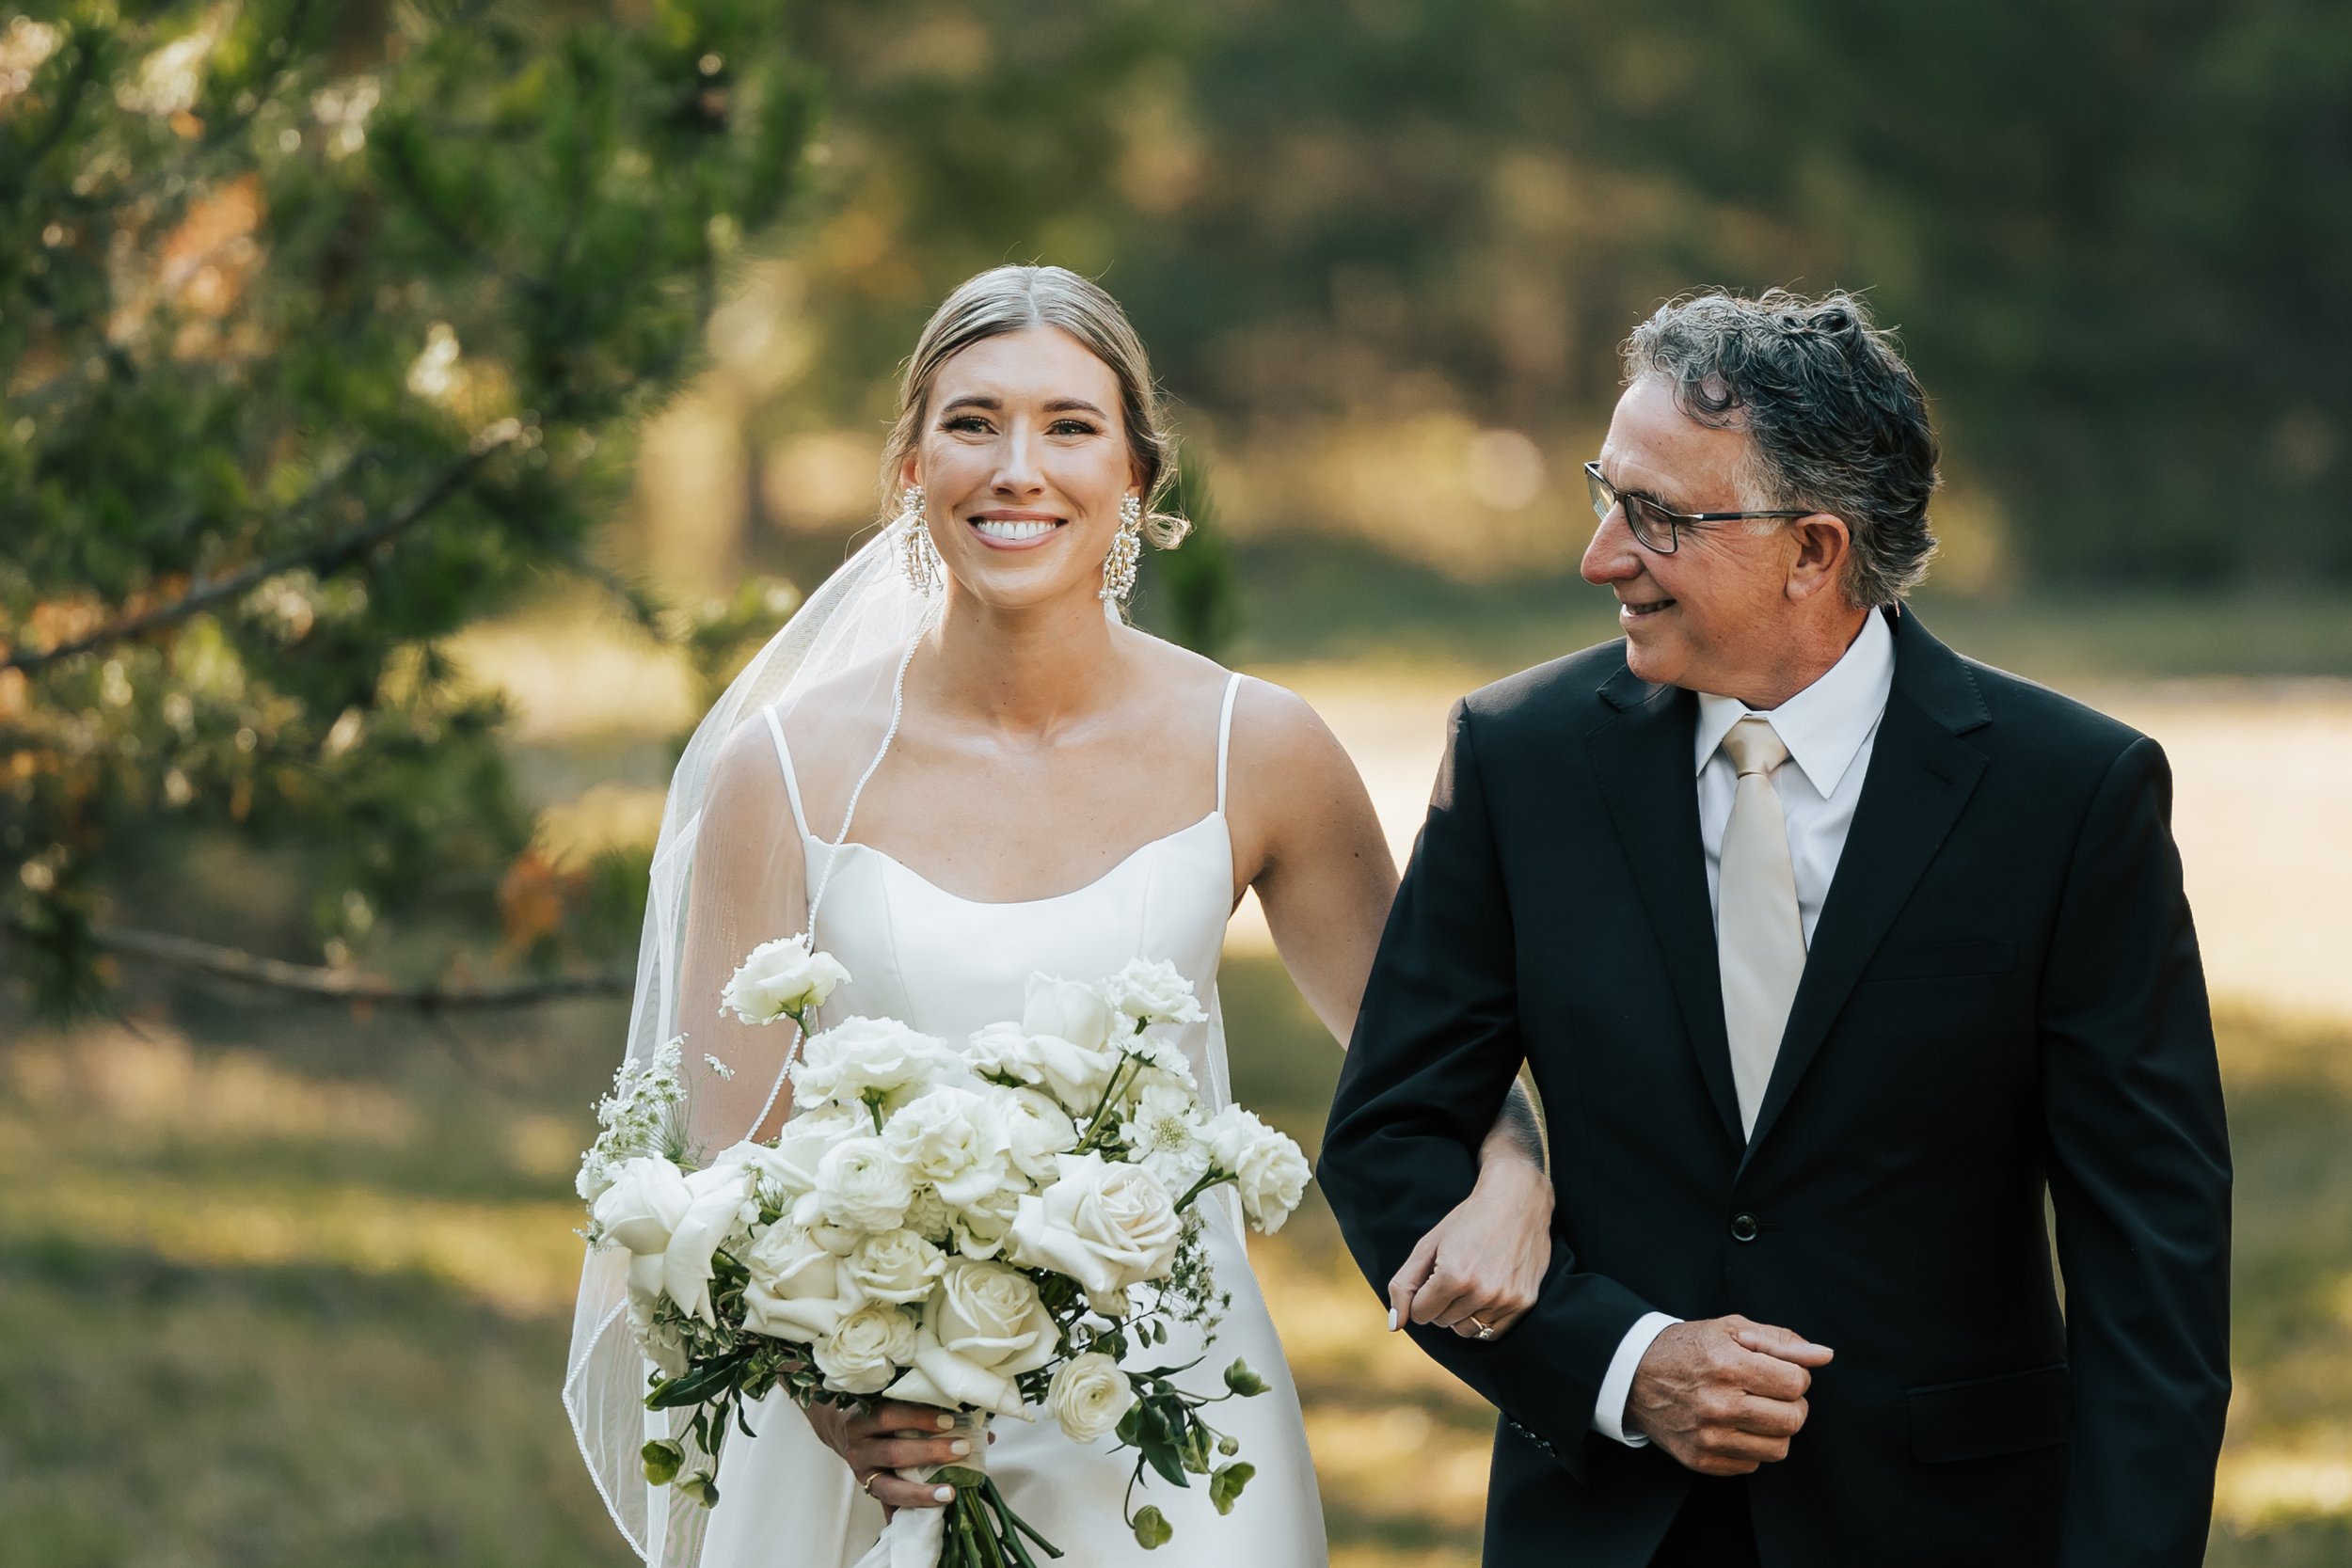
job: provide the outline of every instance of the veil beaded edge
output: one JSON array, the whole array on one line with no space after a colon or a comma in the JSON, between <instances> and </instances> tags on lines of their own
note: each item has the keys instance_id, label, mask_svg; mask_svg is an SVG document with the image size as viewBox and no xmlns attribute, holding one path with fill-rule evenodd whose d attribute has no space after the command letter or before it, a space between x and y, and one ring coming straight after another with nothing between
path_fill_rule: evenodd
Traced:
<instances>
[{"instance_id":1,"label":"veil beaded edge","mask_svg":"<svg viewBox=\"0 0 2352 1568\"><path fill-rule=\"evenodd\" d=\"M819 585L738 674L696 726L672 775L655 847L624 1060L642 1060L681 1032L681 969L694 864L721 845L702 842L718 762L739 727L771 705L787 708L811 688L903 651L932 619L936 601L914 589L899 564L907 524L898 521L879 532ZM591 1477L618 1529L648 1568L694 1568L708 1512L668 1486L655 1487L644 1480L640 1450L651 1439L686 1439L683 1412L648 1412L644 1403L648 1367L627 1330L627 1257L616 1251L588 1251L583 1260L562 1399ZM764 1101L773 1104L789 1047L766 1067ZM749 1136L767 1114L764 1110L725 1140Z\"/></svg>"}]
</instances>

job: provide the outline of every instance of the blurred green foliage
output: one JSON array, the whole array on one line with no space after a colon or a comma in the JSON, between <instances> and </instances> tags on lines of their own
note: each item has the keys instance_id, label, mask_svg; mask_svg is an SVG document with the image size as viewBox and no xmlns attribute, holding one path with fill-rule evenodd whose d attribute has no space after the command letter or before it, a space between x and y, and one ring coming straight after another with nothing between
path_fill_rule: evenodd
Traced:
<instances>
[{"instance_id":1,"label":"blurred green foliage","mask_svg":"<svg viewBox=\"0 0 2352 1568\"><path fill-rule=\"evenodd\" d=\"M503 918L510 956L548 966L577 958L564 916L589 909L632 929L641 891L612 876L564 879L528 855L532 825L496 745L501 702L460 682L440 644L555 573L593 569L585 546L627 483L634 425L695 367L703 329L742 234L771 225L792 187L815 103L805 74L775 41L780 5L751 0L662 0L626 24L585 9L468 3L116 5L94 0L0 29L0 917L46 1003L88 1000L102 982L102 922L169 923L188 903L171 875L199 845L223 841L296 855L315 940L338 962L385 949L401 916ZM723 636L710 617L686 629L697 654Z\"/></svg>"},{"instance_id":2,"label":"blurred green foliage","mask_svg":"<svg viewBox=\"0 0 2352 1568\"><path fill-rule=\"evenodd\" d=\"M1098 274L1132 310L1194 433L1253 454L1252 496L1267 496L1265 470L1313 464L1318 426L1442 409L1536 436L1553 469L1548 502L1580 540L1572 464L1596 446L1616 387L1615 344L1661 299L1700 284L1863 289L1902 335L1933 397L1966 506L1994 515L2018 574L2068 585L2281 586L2352 579L2352 531L2343 523L2352 385L2331 369L2351 343L2352 12L2289 0L2118 7L2082 0L1899 8L1845 0L1172 0L834 1L795 9L797 47L829 72L828 218L802 247L813 368L763 416L770 427L864 426L887 414L879 380L945 289L983 265L1038 258ZM1282 498L1256 524L1350 526L1351 502Z\"/></svg>"}]
</instances>

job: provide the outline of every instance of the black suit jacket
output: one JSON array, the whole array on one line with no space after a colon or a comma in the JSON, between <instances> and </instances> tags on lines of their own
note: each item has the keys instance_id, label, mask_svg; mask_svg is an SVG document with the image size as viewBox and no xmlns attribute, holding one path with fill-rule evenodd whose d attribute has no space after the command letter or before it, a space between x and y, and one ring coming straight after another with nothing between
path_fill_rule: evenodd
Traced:
<instances>
[{"instance_id":1,"label":"black suit jacket","mask_svg":"<svg viewBox=\"0 0 2352 1568\"><path fill-rule=\"evenodd\" d=\"M1659 1448L1629 1449L1589 1432L1598 1385L1624 1333L1650 1308L1694 1320L1740 1312L1834 1347L1789 1456L1748 1482L1758 1549L1771 1568L2194 1565L2201 1560L2226 1402L2229 1158L2206 997L2169 824L2169 772L2155 743L2073 701L1950 653L1909 615L1896 615L1894 688L1752 1140L1740 1139L1697 816L1692 693L1637 681L1614 642L1520 673L1461 702L1429 814L1389 923L1332 1111L1319 1174L1359 1262L1377 1290L1472 1184L1476 1148L1523 1061L1546 1107L1556 1192L1552 1265L1534 1310L1494 1344L1417 1328L1418 1343L1502 1412L1490 1484L1485 1560L1498 1568L1645 1564L1692 1478ZM2044 1222L2047 1191L2068 1296L2061 1315Z\"/></svg>"}]
</instances>

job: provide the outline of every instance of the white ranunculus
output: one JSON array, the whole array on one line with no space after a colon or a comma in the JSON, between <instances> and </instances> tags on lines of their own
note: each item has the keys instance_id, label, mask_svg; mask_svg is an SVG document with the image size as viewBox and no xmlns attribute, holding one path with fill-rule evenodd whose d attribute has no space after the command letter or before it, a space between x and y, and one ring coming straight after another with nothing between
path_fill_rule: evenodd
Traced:
<instances>
[{"instance_id":1,"label":"white ranunculus","mask_svg":"<svg viewBox=\"0 0 2352 1568\"><path fill-rule=\"evenodd\" d=\"M751 1190L753 1173L747 1165L718 1165L690 1174L684 1179L692 1199L677 1224L663 1253L662 1291L690 1317L716 1325L708 1287L713 1275L712 1256L742 1229L744 1206Z\"/></svg>"},{"instance_id":2,"label":"white ranunculus","mask_svg":"<svg viewBox=\"0 0 2352 1568\"><path fill-rule=\"evenodd\" d=\"M592 1213L598 1230L635 1256L659 1255L667 1249L672 1235L694 1197L682 1172L667 1158L649 1155L631 1159L620 1164L611 1183L596 1201Z\"/></svg>"},{"instance_id":3,"label":"white ranunculus","mask_svg":"<svg viewBox=\"0 0 2352 1568\"><path fill-rule=\"evenodd\" d=\"M1110 1433L1138 1399L1129 1378L1111 1356L1101 1353L1089 1353L1063 1362L1050 1380L1047 1402L1065 1434L1075 1443L1090 1444Z\"/></svg>"},{"instance_id":4,"label":"white ranunculus","mask_svg":"<svg viewBox=\"0 0 2352 1568\"><path fill-rule=\"evenodd\" d=\"M1240 1105L1229 1105L1213 1117L1203 1129L1215 1168L1233 1179L1248 1221L1266 1234L1277 1233L1302 1198L1312 1171L1296 1143Z\"/></svg>"},{"instance_id":5,"label":"white ranunculus","mask_svg":"<svg viewBox=\"0 0 2352 1568\"><path fill-rule=\"evenodd\" d=\"M790 1071L796 1105L809 1107L826 1104L852 1104L878 1098L886 1107L899 1103L927 1087L954 1064L941 1040L914 1030L894 1020L853 1017L803 1041L801 1057Z\"/></svg>"},{"instance_id":6,"label":"white ranunculus","mask_svg":"<svg viewBox=\"0 0 2352 1568\"><path fill-rule=\"evenodd\" d=\"M1058 1330L1031 1279L1017 1270L999 1263L955 1259L924 1307L911 1370L889 1390L891 1398L950 1408L967 1406L1030 1419L1013 1380L1050 1362L1058 1352Z\"/></svg>"},{"instance_id":7,"label":"white ranunculus","mask_svg":"<svg viewBox=\"0 0 2352 1568\"><path fill-rule=\"evenodd\" d=\"M1085 1114L1093 1111L1120 1057L1108 1046L1081 1044L1059 1036L1032 1032L1025 1024L1000 1023L988 1026L971 1036L963 1058L974 1074L994 1082L1039 1087L1048 1092L1071 1114Z\"/></svg>"},{"instance_id":8,"label":"white ranunculus","mask_svg":"<svg viewBox=\"0 0 2352 1568\"><path fill-rule=\"evenodd\" d=\"M1115 1022L1110 1006L1096 988L1034 973L1026 982L1022 1027L1027 1034L1052 1037L1089 1050L1100 1049L1109 1041Z\"/></svg>"},{"instance_id":9,"label":"white ranunculus","mask_svg":"<svg viewBox=\"0 0 2352 1568\"><path fill-rule=\"evenodd\" d=\"M924 1300L946 1267L946 1255L935 1245L912 1230L904 1228L865 1236L843 1264L848 1279L864 1294L876 1300L903 1305Z\"/></svg>"},{"instance_id":10,"label":"white ranunculus","mask_svg":"<svg viewBox=\"0 0 2352 1568\"><path fill-rule=\"evenodd\" d=\"M1022 1197L1011 1235L1011 1257L1027 1266L1048 1268L1069 1275L1090 1292L1114 1291L1166 1275L1174 1259L1183 1228L1170 1196L1157 1177L1136 1164L1105 1162L1099 1152L1057 1157L1057 1179L1041 1195Z\"/></svg>"},{"instance_id":11,"label":"white ranunculus","mask_svg":"<svg viewBox=\"0 0 2352 1568\"><path fill-rule=\"evenodd\" d=\"M819 1160L811 1199L825 1222L847 1228L869 1231L900 1228L914 1194L913 1175L878 1136L864 1136L836 1142Z\"/></svg>"},{"instance_id":12,"label":"white ranunculus","mask_svg":"<svg viewBox=\"0 0 2352 1568\"><path fill-rule=\"evenodd\" d=\"M780 1222L769 1227L741 1257L750 1276L744 1294L744 1326L747 1331L801 1343L811 1343L833 1332L843 1318L864 1304L864 1297L848 1279L840 1259L812 1232Z\"/></svg>"},{"instance_id":13,"label":"white ranunculus","mask_svg":"<svg viewBox=\"0 0 2352 1568\"><path fill-rule=\"evenodd\" d=\"M882 1392L898 1374L898 1370L914 1360L917 1347L917 1319L903 1308L881 1303L869 1303L843 1317L830 1334L813 1343L811 1354L828 1387L842 1393L867 1395Z\"/></svg>"},{"instance_id":14,"label":"white ranunculus","mask_svg":"<svg viewBox=\"0 0 2352 1568\"><path fill-rule=\"evenodd\" d=\"M1069 1115L1047 1094L1032 1088L1007 1090L998 1101L1008 1136L1009 1153L1013 1167L1032 1183L1046 1181L1055 1174L1055 1156L1074 1149L1079 1135Z\"/></svg>"},{"instance_id":15,"label":"white ranunculus","mask_svg":"<svg viewBox=\"0 0 2352 1568\"><path fill-rule=\"evenodd\" d=\"M1136 958L1103 984L1102 994L1110 1007L1139 1024L1184 1024L1205 1021L1206 1015L1190 982L1169 961Z\"/></svg>"},{"instance_id":16,"label":"white ranunculus","mask_svg":"<svg viewBox=\"0 0 2352 1568\"><path fill-rule=\"evenodd\" d=\"M945 1244L952 1236L956 1212L931 1188L918 1187L908 1209L903 1227L935 1244Z\"/></svg>"},{"instance_id":17,"label":"white ranunculus","mask_svg":"<svg viewBox=\"0 0 2352 1568\"><path fill-rule=\"evenodd\" d=\"M732 1010L748 1022L766 1024L822 1004L850 975L829 953L812 951L807 934L765 942L752 951L723 990L723 1008Z\"/></svg>"},{"instance_id":18,"label":"white ranunculus","mask_svg":"<svg viewBox=\"0 0 2352 1568\"><path fill-rule=\"evenodd\" d=\"M904 1104L890 1117L881 1135L893 1155L908 1166L917 1180L931 1185L952 1208L980 1202L990 1193L1005 1185L1010 1174L1007 1128L992 1097L961 1088L935 1087Z\"/></svg>"},{"instance_id":19,"label":"white ranunculus","mask_svg":"<svg viewBox=\"0 0 2352 1568\"><path fill-rule=\"evenodd\" d=\"M1198 1101L1189 1091L1171 1084L1155 1084L1145 1086L1124 1118L1120 1134L1139 1164L1152 1170L1172 1194L1182 1195L1210 1168L1210 1150L1204 1139Z\"/></svg>"}]
</instances>

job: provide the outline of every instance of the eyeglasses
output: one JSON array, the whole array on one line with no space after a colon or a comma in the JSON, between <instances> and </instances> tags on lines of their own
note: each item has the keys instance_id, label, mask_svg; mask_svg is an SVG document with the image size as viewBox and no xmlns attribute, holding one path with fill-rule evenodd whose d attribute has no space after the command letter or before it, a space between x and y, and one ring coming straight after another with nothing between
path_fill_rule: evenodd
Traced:
<instances>
[{"instance_id":1,"label":"eyeglasses","mask_svg":"<svg viewBox=\"0 0 2352 1568\"><path fill-rule=\"evenodd\" d=\"M1693 525L1751 519L1801 517L1813 515L1810 510L1792 510L1680 513L1645 499L1619 491L1603 478L1597 461L1582 465L1596 518L1605 521L1613 510L1622 505L1630 532L1642 546L1659 554L1672 554L1678 548L1678 529Z\"/></svg>"}]
</instances>

